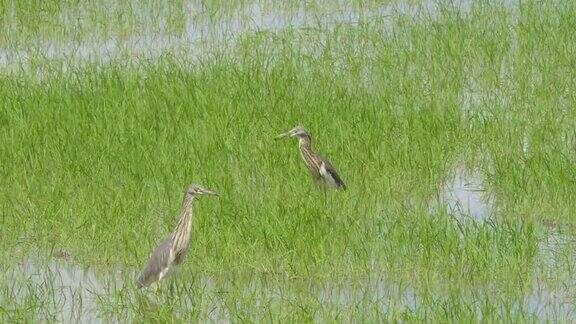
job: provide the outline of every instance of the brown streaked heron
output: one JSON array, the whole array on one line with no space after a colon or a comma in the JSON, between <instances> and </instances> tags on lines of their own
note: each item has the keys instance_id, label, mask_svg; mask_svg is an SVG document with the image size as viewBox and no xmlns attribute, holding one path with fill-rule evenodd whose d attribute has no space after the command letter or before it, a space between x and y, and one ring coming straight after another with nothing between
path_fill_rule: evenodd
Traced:
<instances>
[{"instance_id":1,"label":"brown streaked heron","mask_svg":"<svg viewBox=\"0 0 576 324\"><path fill-rule=\"evenodd\" d=\"M287 132L279 135L275 138L278 139L288 137L294 137L298 139L300 152L302 158L312 177L316 184L331 188L341 189L346 190L346 185L329 161L313 151L311 143L311 136L303 127L298 126Z\"/></svg>"},{"instance_id":2,"label":"brown streaked heron","mask_svg":"<svg viewBox=\"0 0 576 324\"><path fill-rule=\"evenodd\" d=\"M196 184L191 184L187 189L184 196L179 219L175 228L170 237L165 240L154 250L149 259L137 282L139 288L145 287L166 277L172 268L182 262L188 252L193 220L193 215L192 204L195 197L202 195L218 195L217 193L206 189Z\"/></svg>"}]
</instances>

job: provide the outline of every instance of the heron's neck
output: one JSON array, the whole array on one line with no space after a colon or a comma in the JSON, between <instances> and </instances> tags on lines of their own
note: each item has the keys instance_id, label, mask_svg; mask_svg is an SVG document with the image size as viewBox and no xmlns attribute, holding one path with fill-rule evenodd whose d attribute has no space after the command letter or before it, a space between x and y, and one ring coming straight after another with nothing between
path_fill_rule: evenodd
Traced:
<instances>
[{"instance_id":1,"label":"heron's neck","mask_svg":"<svg viewBox=\"0 0 576 324\"><path fill-rule=\"evenodd\" d=\"M177 224L173 233L173 237L178 240L183 240L187 241L190 235L191 230L192 226L193 216L193 210L192 206L193 204L194 196L191 196L184 199L180 215L180 218Z\"/></svg>"},{"instance_id":2,"label":"heron's neck","mask_svg":"<svg viewBox=\"0 0 576 324\"><path fill-rule=\"evenodd\" d=\"M303 137L299 137L299 148L302 149L306 149L311 150L311 139L309 136L305 136Z\"/></svg>"},{"instance_id":3,"label":"heron's neck","mask_svg":"<svg viewBox=\"0 0 576 324\"><path fill-rule=\"evenodd\" d=\"M183 214L185 211L190 212L192 211L192 204L195 197L193 196L195 195L190 195L192 196L187 196L183 199L181 211L182 211Z\"/></svg>"}]
</instances>

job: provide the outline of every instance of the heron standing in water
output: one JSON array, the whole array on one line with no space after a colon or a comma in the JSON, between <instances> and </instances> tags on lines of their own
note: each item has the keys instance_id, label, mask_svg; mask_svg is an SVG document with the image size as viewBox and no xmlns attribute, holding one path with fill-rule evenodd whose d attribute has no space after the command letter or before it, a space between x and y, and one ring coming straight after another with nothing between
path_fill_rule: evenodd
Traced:
<instances>
[{"instance_id":1,"label":"heron standing in water","mask_svg":"<svg viewBox=\"0 0 576 324\"><path fill-rule=\"evenodd\" d=\"M346 185L328 160L324 158L312 150L311 143L311 136L303 127L297 126L291 130L276 137L277 139L289 137L294 137L298 139L299 143L300 154L314 181L325 188L346 189Z\"/></svg>"},{"instance_id":2,"label":"heron standing in water","mask_svg":"<svg viewBox=\"0 0 576 324\"><path fill-rule=\"evenodd\" d=\"M192 204L195 197L202 195L218 195L217 193L206 189L196 184L191 184L185 192L179 219L173 233L156 248L151 255L149 260L137 281L138 288L141 288L163 279L170 271L173 267L182 263L189 249L189 245L192 227L193 215Z\"/></svg>"}]
</instances>

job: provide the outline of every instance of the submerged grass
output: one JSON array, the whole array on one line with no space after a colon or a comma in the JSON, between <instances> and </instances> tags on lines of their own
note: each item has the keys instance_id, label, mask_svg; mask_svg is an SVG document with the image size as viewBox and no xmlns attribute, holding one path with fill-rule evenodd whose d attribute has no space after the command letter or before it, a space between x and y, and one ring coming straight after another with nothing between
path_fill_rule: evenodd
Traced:
<instances>
[{"instance_id":1,"label":"submerged grass","mask_svg":"<svg viewBox=\"0 0 576 324\"><path fill-rule=\"evenodd\" d=\"M563 295L568 311L537 311L533 305L534 281L545 282L551 295L573 286L574 246L574 151L575 92L573 27L576 7L566 3L539 4L531 1L513 7L483 1L466 12L440 5L437 14L361 20L358 24L257 33L240 37L232 49L212 53L199 60L167 54L152 62L67 65L65 72L51 69L39 80L25 73L0 75L0 207L0 257L9 265L37 251L65 250L73 256L74 263L102 269L122 267L126 271L115 288L97 292L99 315L109 319L154 321L225 319L235 320L350 321L400 320L407 321L526 321L567 319L574 309L574 296ZM158 295L137 293L131 282L153 247L173 228L183 189L192 180L220 192L222 198L198 200L190 255L173 280ZM496 204L488 220L480 222L448 214L445 208L431 208L446 175L459 166L480 169ZM274 142L273 136L301 123L311 131L317 148L339 169L350 190L324 195L313 187L299 160L294 141ZM41 303L58 289L39 283L14 285L12 276L0 278L0 317L7 320L60 319L50 311L60 306ZM561 245L544 243L554 235L564 238Z\"/></svg>"},{"instance_id":2,"label":"submerged grass","mask_svg":"<svg viewBox=\"0 0 576 324\"><path fill-rule=\"evenodd\" d=\"M375 9L398 2L398 0L375 1L371 0L357 0L344 2L336 0L308 1L298 1L244 0L218 1L214 0L190 1L153 1L131 0L127 1L107 0L103 2L53 1L40 1L36 0L16 1L1 0L0 5L0 28L4 31L0 35L0 45L5 47L24 48L34 48L46 41L49 44L68 41L93 41L134 37L145 35L180 35L190 32L190 29L210 28L210 24L234 17L238 18L237 25L251 24L255 12L265 14L270 13L272 17L278 18L295 17L304 12L322 16L328 13ZM416 0L411 3L421 3Z\"/></svg>"}]
</instances>

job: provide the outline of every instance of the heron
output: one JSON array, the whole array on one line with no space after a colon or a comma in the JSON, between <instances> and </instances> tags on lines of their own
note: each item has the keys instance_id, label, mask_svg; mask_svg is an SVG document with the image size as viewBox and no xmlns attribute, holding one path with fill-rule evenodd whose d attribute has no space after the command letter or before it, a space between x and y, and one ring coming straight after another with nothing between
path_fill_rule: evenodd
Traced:
<instances>
[{"instance_id":1,"label":"heron","mask_svg":"<svg viewBox=\"0 0 576 324\"><path fill-rule=\"evenodd\" d=\"M182 263L189 249L189 245L192 227L193 217L192 203L195 197L203 195L211 195L218 196L218 193L208 190L197 184L190 184L184 194L179 220L171 235L156 248L151 255L145 267L137 281L138 288L144 287L161 280L169 274L173 267Z\"/></svg>"},{"instance_id":2,"label":"heron","mask_svg":"<svg viewBox=\"0 0 576 324\"><path fill-rule=\"evenodd\" d=\"M311 137L308 131L301 126L297 126L287 132L279 135L275 138L278 139L290 137L298 139L299 143L300 154L315 183L324 187L347 190L345 184L335 169L328 160L313 151L311 143Z\"/></svg>"}]
</instances>

